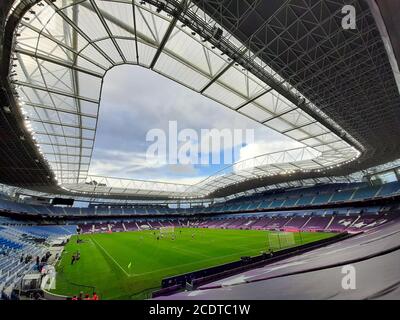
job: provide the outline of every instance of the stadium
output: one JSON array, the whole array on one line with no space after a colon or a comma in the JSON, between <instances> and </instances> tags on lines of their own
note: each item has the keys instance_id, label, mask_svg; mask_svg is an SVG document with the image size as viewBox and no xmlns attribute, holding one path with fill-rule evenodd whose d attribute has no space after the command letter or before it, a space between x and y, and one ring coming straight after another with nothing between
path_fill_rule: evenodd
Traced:
<instances>
[{"instance_id":1,"label":"stadium","mask_svg":"<svg viewBox=\"0 0 400 320\"><path fill-rule=\"evenodd\" d=\"M395 17L400 8L400 2L387 0L51 0L1 0L0 11L0 300L151 300L155 302L194 300L359 300L400 298L400 75L400 26Z\"/></svg>"}]
</instances>

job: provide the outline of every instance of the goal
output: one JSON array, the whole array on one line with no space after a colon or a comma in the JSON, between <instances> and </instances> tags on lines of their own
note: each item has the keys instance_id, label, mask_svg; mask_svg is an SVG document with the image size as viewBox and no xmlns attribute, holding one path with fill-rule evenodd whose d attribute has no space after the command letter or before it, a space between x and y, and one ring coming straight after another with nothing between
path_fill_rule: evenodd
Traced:
<instances>
[{"instance_id":1,"label":"goal","mask_svg":"<svg viewBox=\"0 0 400 320\"><path fill-rule=\"evenodd\" d=\"M175 232L175 227L173 226L169 226L167 227L160 227L160 234L171 234Z\"/></svg>"},{"instance_id":2,"label":"goal","mask_svg":"<svg viewBox=\"0 0 400 320\"><path fill-rule=\"evenodd\" d=\"M282 249L294 246L296 244L293 232L268 232L267 237L267 242L269 249L275 250L280 249Z\"/></svg>"}]
</instances>

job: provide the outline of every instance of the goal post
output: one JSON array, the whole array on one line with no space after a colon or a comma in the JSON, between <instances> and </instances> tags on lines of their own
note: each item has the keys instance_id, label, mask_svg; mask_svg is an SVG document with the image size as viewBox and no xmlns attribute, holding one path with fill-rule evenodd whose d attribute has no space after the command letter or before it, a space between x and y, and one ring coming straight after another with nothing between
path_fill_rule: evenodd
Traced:
<instances>
[{"instance_id":1,"label":"goal post","mask_svg":"<svg viewBox=\"0 0 400 320\"><path fill-rule=\"evenodd\" d=\"M292 247L296 244L296 243L293 232L284 232L278 231L276 232L268 232L267 235L267 242L269 249L276 250Z\"/></svg>"},{"instance_id":2,"label":"goal post","mask_svg":"<svg viewBox=\"0 0 400 320\"><path fill-rule=\"evenodd\" d=\"M168 226L166 227L160 227L160 234L171 234L175 233L175 227L173 226Z\"/></svg>"}]
</instances>

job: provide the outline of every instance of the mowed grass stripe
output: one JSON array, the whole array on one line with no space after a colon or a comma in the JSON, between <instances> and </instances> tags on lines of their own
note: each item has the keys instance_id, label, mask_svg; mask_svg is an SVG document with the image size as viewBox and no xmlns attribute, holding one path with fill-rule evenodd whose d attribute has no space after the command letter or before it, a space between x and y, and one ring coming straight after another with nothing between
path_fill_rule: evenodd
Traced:
<instances>
[{"instance_id":1,"label":"mowed grass stripe","mask_svg":"<svg viewBox=\"0 0 400 320\"><path fill-rule=\"evenodd\" d=\"M248 250L236 252L237 253L222 256L210 258L202 260L202 262L209 262L215 260L219 260L222 258L227 258L232 256L236 256L239 254L243 254L254 250L252 249L248 249ZM150 274L157 273L162 271L171 270L177 267L175 266L172 267L164 268L152 271L142 273L138 274L135 274L135 276L149 275ZM199 263L197 262L190 262L192 263L188 263L179 265L179 267L184 267L194 265ZM197 270L193 270L191 271L195 271Z\"/></svg>"},{"instance_id":2,"label":"mowed grass stripe","mask_svg":"<svg viewBox=\"0 0 400 320\"><path fill-rule=\"evenodd\" d=\"M94 242L110 259L125 273L129 278L130 274L129 275L122 266L110 255L107 250L106 250L95 240L91 238L89 239Z\"/></svg>"},{"instance_id":3,"label":"mowed grass stripe","mask_svg":"<svg viewBox=\"0 0 400 320\"><path fill-rule=\"evenodd\" d=\"M193 271L238 260L244 255L252 256L257 255L262 251L268 250L267 231L251 230L219 229L199 229L184 228L175 230L176 239L172 241L171 236L158 240L153 231L143 231L106 234L93 234L80 236L85 242L80 244L75 243L76 237L72 237L66 247L60 263L58 267L57 286L54 292L58 294L73 295L86 290L77 285L93 286L103 299L138 299L146 298L148 292L159 287L163 278ZM304 243L317 240L331 236L331 234L323 233L302 233L301 237ZM71 266L71 255L78 250L81 252L81 260ZM295 243L300 244L300 238L298 234L294 234ZM127 269L131 261L132 267ZM194 239L191 234L195 234Z\"/></svg>"},{"instance_id":4,"label":"mowed grass stripe","mask_svg":"<svg viewBox=\"0 0 400 320\"><path fill-rule=\"evenodd\" d=\"M89 239L94 242L115 264L118 268L119 268L125 273L127 277L134 277L151 274L157 273L161 271L164 271L176 268L176 266L165 268L157 269L152 271L140 273L139 274L135 273L129 273L119 264L117 260L112 257L104 247L103 247L95 240L91 238ZM226 255L222 257L210 257L202 254L198 254L200 255L204 257L207 257L207 259L202 260L203 262L210 261L217 259L220 259L225 257L229 257L233 255L242 254L250 251L250 249L247 249L247 250L239 252L234 254ZM182 248L180 248L172 247L172 249L189 253L191 253L191 255L196 254L195 252L191 252L188 250L182 250ZM199 262L190 262L192 263L182 264L181 263L180 267L194 265L192 264L196 264Z\"/></svg>"}]
</instances>

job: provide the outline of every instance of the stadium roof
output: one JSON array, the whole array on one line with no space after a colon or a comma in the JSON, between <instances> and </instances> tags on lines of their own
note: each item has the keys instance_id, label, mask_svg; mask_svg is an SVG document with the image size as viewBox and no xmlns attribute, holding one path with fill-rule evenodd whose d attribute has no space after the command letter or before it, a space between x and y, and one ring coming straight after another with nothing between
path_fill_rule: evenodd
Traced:
<instances>
[{"instance_id":1,"label":"stadium roof","mask_svg":"<svg viewBox=\"0 0 400 320\"><path fill-rule=\"evenodd\" d=\"M9 57L13 59L8 72L7 88L17 100L19 123L28 135L16 138L25 147L25 139L31 141L39 153L31 157L40 168L31 180L25 182L21 175L32 174L28 169L1 175L4 183L69 193L161 198L219 196L255 186L298 178L316 177L324 175L340 175L398 158L400 154L397 138L400 133L399 94L393 71L382 37L369 6L364 1L350 1L357 9L357 30L344 30L341 25L343 1L185 1L77 0L15 1L8 20L5 38L15 29ZM194 185L188 185L93 176L88 175L96 133L103 78L108 70L121 64L133 64L151 69L230 108L304 144L303 148L265 155L236 164ZM11 152L8 157L18 157L18 152Z\"/></svg>"}]
</instances>

